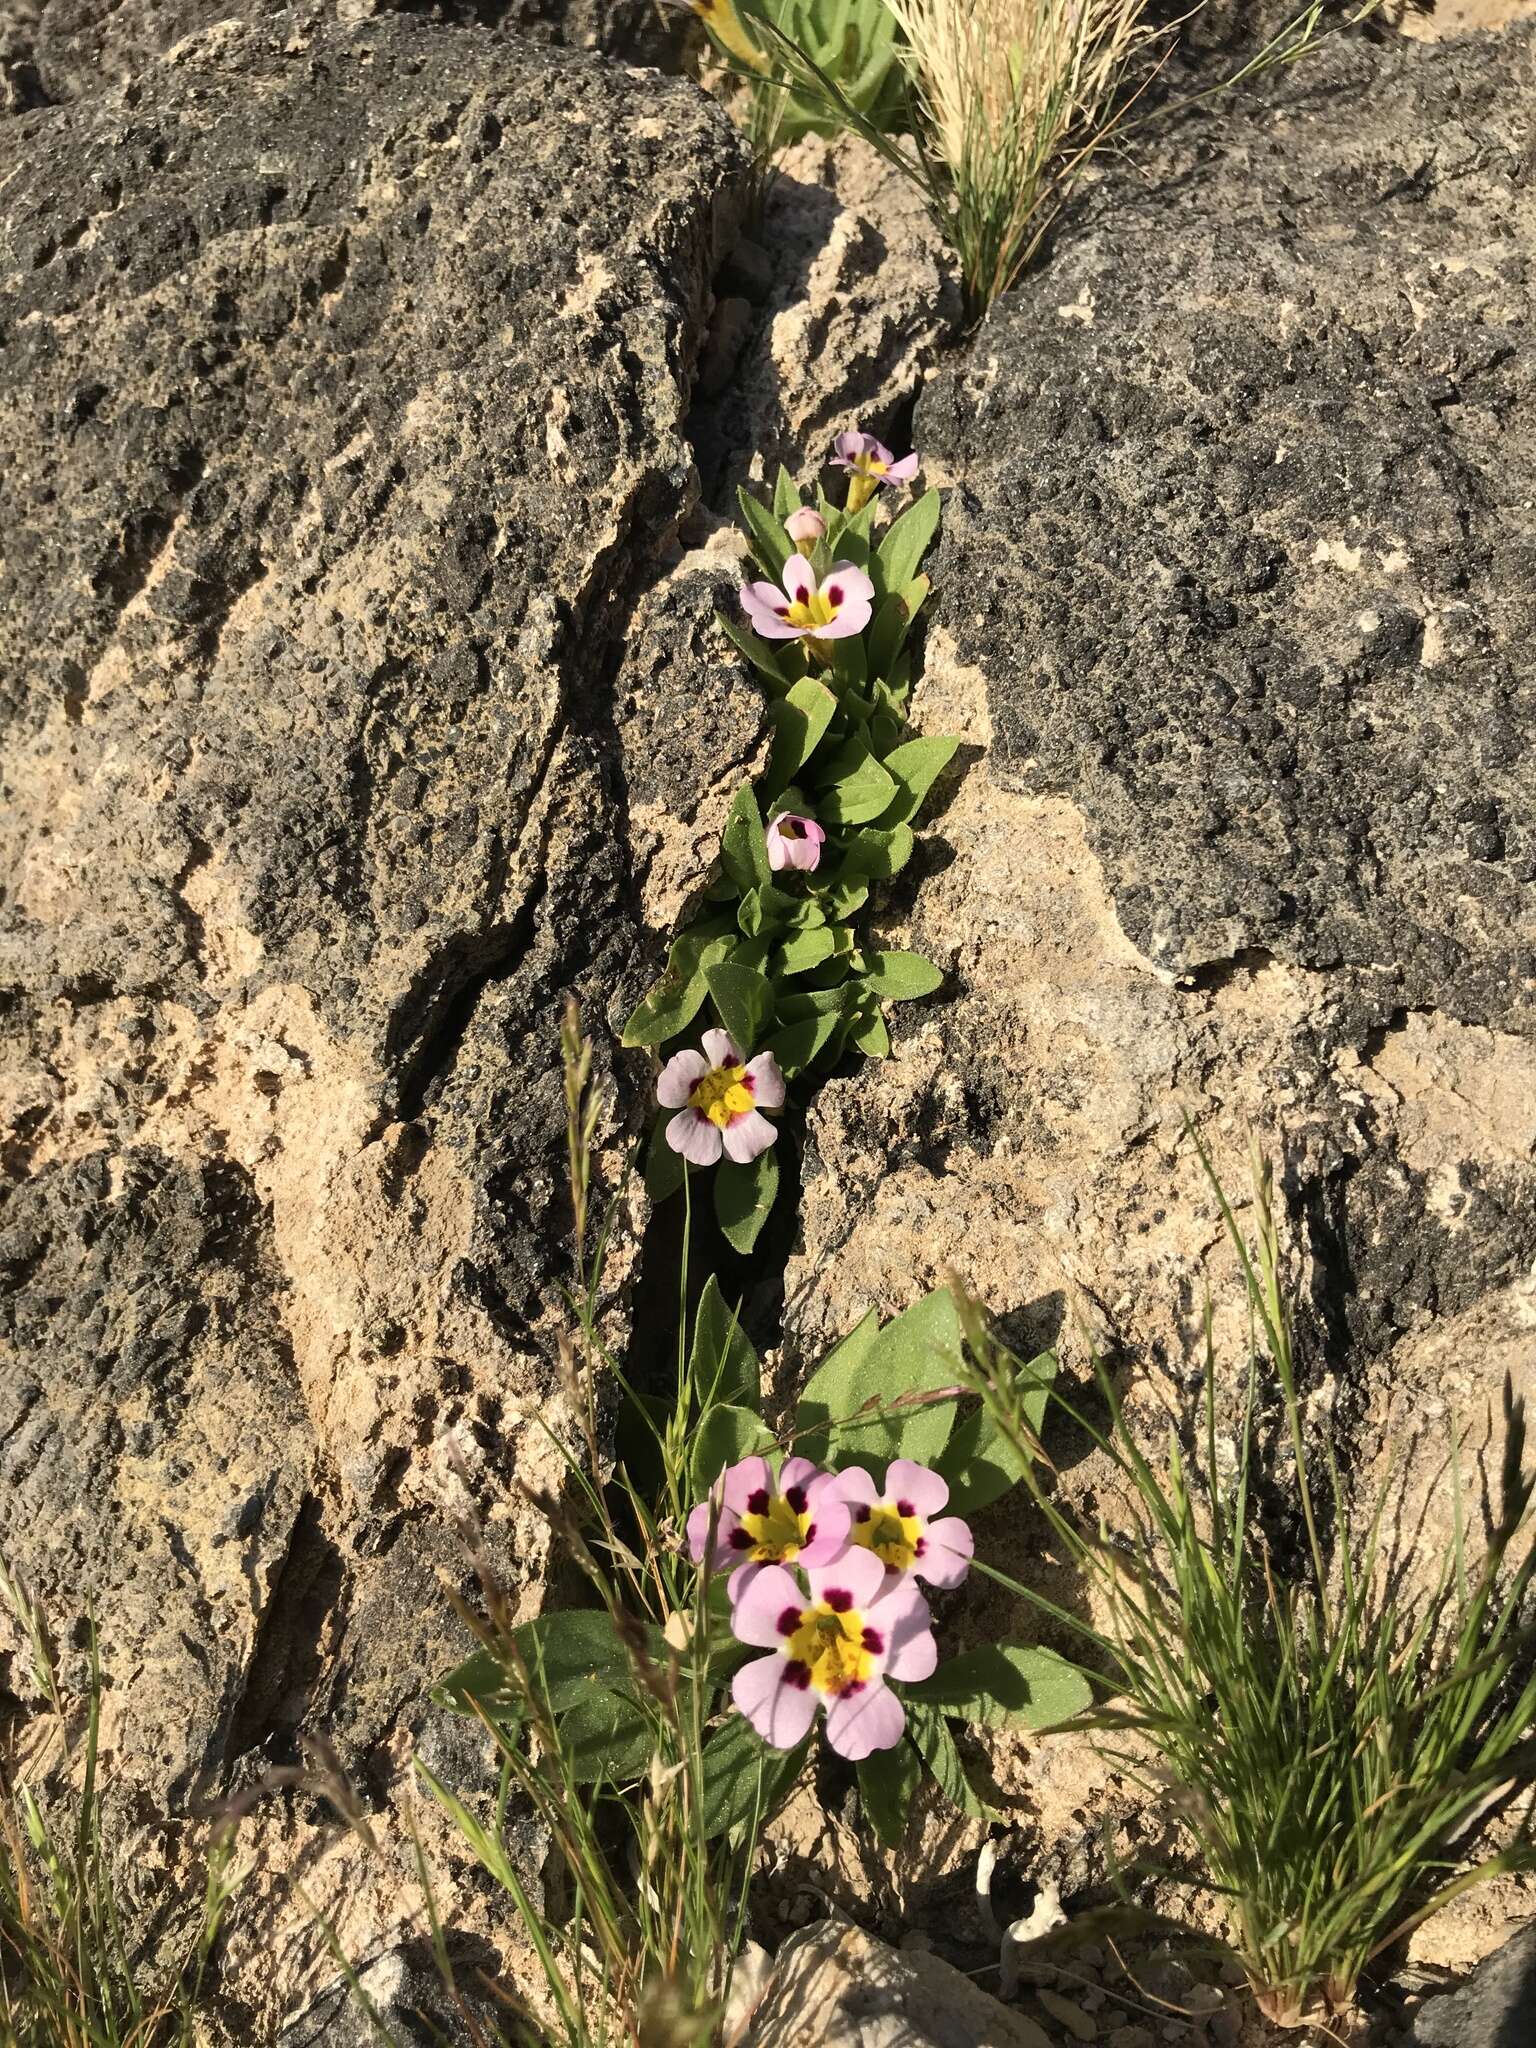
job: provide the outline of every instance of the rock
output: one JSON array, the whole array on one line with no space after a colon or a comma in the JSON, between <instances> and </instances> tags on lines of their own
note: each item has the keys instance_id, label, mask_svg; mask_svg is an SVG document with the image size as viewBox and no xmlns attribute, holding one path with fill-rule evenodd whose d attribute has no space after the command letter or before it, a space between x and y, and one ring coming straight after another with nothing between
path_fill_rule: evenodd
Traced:
<instances>
[{"instance_id":1,"label":"rock","mask_svg":"<svg viewBox=\"0 0 1536 2048\"><path fill-rule=\"evenodd\" d=\"M1427 1999L1414 2016L1411 2039L1420 2048L1525 2048L1536 2035L1536 1926L1526 1926L1480 1964L1457 1990Z\"/></svg>"},{"instance_id":2,"label":"rock","mask_svg":"<svg viewBox=\"0 0 1536 2048\"><path fill-rule=\"evenodd\" d=\"M826 1919L783 1943L771 1981L748 2038L748 2048L1052 2048L1048 2036L1033 2022L981 1991L968 1978L934 1955L891 1949L848 1923Z\"/></svg>"},{"instance_id":3,"label":"rock","mask_svg":"<svg viewBox=\"0 0 1536 2048\"><path fill-rule=\"evenodd\" d=\"M259 26L275 12L261 0L28 0L8 31L14 52L8 63L28 66L34 91L23 103L61 102L130 83L189 35L234 18ZM641 0L302 0L292 15L297 33L310 33L333 20L350 27L397 14L462 28L500 31L559 46L600 51L630 60L675 67L687 29L685 14L664 15ZM0 72L8 65L0 39Z\"/></svg>"},{"instance_id":4,"label":"rock","mask_svg":"<svg viewBox=\"0 0 1536 2048\"><path fill-rule=\"evenodd\" d=\"M494 1971L493 1956L453 1955L454 1983L446 1984L427 1944L390 1949L358 1972L358 1985L398 2048L442 2048L443 2043L495 2037L506 2015L506 2006L479 1985L479 1972ZM382 2035L348 1983L339 1981L280 2031L274 2048L372 2048Z\"/></svg>"},{"instance_id":5,"label":"rock","mask_svg":"<svg viewBox=\"0 0 1536 2048\"><path fill-rule=\"evenodd\" d=\"M708 558L676 581L675 532L695 493L684 423L718 244L731 232L743 153L724 115L691 86L392 15L346 27L282 15L202 29L133 84L11 123L0 257L1 714L8 728L0 828L0 1097L4 1152L0 1541L68 1635L88 1597L102 1625L116 1778L177 1814L326 1737L382 1814L431 1715L424 1689L466 1646L438 1580L472 1591L453 1522L466 1472L513 1599L539 1600L547 1532L509 1480L557 1489L563 1467L539 1425L566 1426L546 1342L569 1264L556 1027L569 994L585 1000L607 1098L599 1166L615 1169L647 1103L646 1062L616 1070L608 1031L657 966L640 894L697 865L760 734L760 704L713 640L646 634L649 605L704 619L730 569ZM282 1849L362 1915L355 1843L297 1818ZM625 1281L635 1240L620 1216L610 1283ZM377 1947L381 1927L358 1918L351 1954Z\"/></svg>"},{"instance_id":6,"label":"rock","mask_svg":"<svg viewBox=\"0 0 1536 2048\"><path fill-rule=\"evenodd\" d=\"M1306 968L1384 969L1397 1002L1507 1029L1536 1024L1536 840L1531 831L1536 687L1519 653L1536 625L1536 517L1518 482L1533 461L1531 360L1514 341L1531 314L1532 201L1517 172L1530 128L1531 38L1524 28L1493 39L1390 51L1340 41L1308 61L1304 83L1195 164L1192 137L1143 188L1108 183L1046 272L999 304L964 364L937 377L919 409L919 443L960 482L937 574L960 660L986 663L997 776L1019 788L1080 803L1128 937L1154 963L1187 976L1256 949ZM1430 127L1439 138L1432 163L1407 160ZM1175 158L1186 176L1174 214L1165 195Z\"/></svg>"}]
</instances>

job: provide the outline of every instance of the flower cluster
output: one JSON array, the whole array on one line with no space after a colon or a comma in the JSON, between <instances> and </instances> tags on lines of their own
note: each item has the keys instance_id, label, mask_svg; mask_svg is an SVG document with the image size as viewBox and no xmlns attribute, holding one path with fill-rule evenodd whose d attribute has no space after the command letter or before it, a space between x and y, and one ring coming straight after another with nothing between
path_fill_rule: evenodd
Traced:
<instances>
[{"instance_id":1,"label":"flower cluster","mask_svg":"<svg viewBox=\"0 0 1536 2048\"><path fill-rule=\"evenodd\" d=\"M833 1750L854 1761L900 1742L905 1712L889 1683L926 1679L937 1665L930 1611L916 1581L947 1589L962 1582L974 1549L969 1527L957 1517L943 1517L949 1487L936 1472L903 1458L889 1464L882 1489L862 1466L829 1474L802 1457L787 1457L777 1469L761 1455L731 1466L688 1519L687 1535L692 1558L730 1571L732 1627L738 1641L770 1653L743 1665L732 1682L733 1701L769 1745L786 1751L807 1736L819 1708L825 1711L827 1736Z\"/></svg>"}]
</instances>

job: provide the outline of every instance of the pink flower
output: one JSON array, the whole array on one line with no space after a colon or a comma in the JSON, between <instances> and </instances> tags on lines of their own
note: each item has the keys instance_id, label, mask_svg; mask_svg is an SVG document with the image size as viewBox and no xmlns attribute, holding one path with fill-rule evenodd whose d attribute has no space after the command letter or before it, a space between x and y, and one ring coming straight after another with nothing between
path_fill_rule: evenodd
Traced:
<instances>
[{"instance_id":1,"label":"pink flower","mask_svg":"<svg viewBox=\"0 0 1536 2048\"><path fill-rule=\"evenodd\" d=\"M819 585L806 557L798 553L789 555L783 570L783 590L766 581L743 585L739 599L755 630L764 638L776 640L805 639L814 650L823 642L858 634L870 621L874 588L868 574L847 562L834 563Z\"/></svg>"},{"instance_id":2,"label":"pink flower","mask_svg":"<svg viewBox=\"0 0 1536 2048\"><path fill-rule=\"evenodd\" d=\"M835 1483L840 1496L852 1510L851 1543L873 1553L890 1574L920 1578L941 1589L956 1586L965 1578L975 1547L969 1526L957 1516L933 1520L948 1502L949 1487L938 1473L908 1460L897 1459L888 1466L883 1494L878 1491L870 1472L855 1466L842 1471Z\"/></svg>"},{"instance_id":3,"label":"pink flower","mask_svg":"<svg viewBox=\"0 0 1536 2048\"><path fill-rule=\"evenodd\" d=\"M785 529L795 542L800 553L809 557L813 551L815 544L826 535L827 523L820 513L809 507L801 507L784 520Z\"/></svg>"},{"instance_id":4,"label":"pink flower","mask_svg":"<svg viewBox=\"0 0 1536 2048\"><path fill-rule=\"evenodd\" d=\"M848 1545L849 1509L836 1489L836 1480L801 1456L785 1459L776 1479L768 1459L754 1455L724 1471L707 1501L692 1509L686 1525L690 1553L696 1562L703 1562L713 1518L715 1539L709 1556L714 1567L734 1565L729 1587L733 1600L761 1566L797 1563L816 1567L841 1555Z\"/></svg>"},{"instance_id":5,"label":"pink flower","mask_svg":"<svg viewBox=\"0 0 1536 2048\"><path fill-rule=\"evenodd\" d=\"M771 820L766 831L767 851L770 868L777 873L787 868L811 872L818 867L826 835L823 827L807 816L783 811Z\"/></svg>"},{"instance_id":6,"label":"pink flower","mask_svg":"<svg viewBox=\"0 0 1536 2048\"><path fill-rule=\"evenodd\" d=\"M909 1580L888 1581L876 1556L852 1547L833 1563L805 1567L808 1596L785 1568L771 1564L755 1574L736 1600L731 1622L738 1640L773 1652L742 1667L733 1678L732 1698L762 1738L776 1749L791 1749L810 1730L818 1705L826 1709L828 1742L839 1754L854 1760L893 1746L901 1739L906 1716L886 1680L923 1680L936 1669L937 1651L925 1600Z\"/></svg>"},{"instance_id":7,"label":"pink flower","mask_svg":"<svg viewBox=\"0 0 1536 2048\"><path fill-rule=\"evenodd\" d=\"M759 1107L780 1108L785 1100L785 1082L773 1054L764 1052L746 1063L727 1031L716 1029L702 1033L703 1051L685 1050L674 1055L663 1068L657 1082L657 1102L680 1112L666 1126L666 1142L694 1166L711 1166L724 1154L739 1165L748 1163L777 1141L778 1130L759 1112Z\"/></svg>"},{"instance_id":8,"label":"pink flower","mask_svg":"<svg viewBox=\"0 0 1536 2048\"><path fill-rule=\"evenodd\" d=\"M846 431L836 438L831 463L850 472L847 509L851 514L860 511L877 489L886 484L908 484L917 471L919 459L915 451L897 461L889 449L871 435L858 431Z\"/></svg>"}]
</instances>

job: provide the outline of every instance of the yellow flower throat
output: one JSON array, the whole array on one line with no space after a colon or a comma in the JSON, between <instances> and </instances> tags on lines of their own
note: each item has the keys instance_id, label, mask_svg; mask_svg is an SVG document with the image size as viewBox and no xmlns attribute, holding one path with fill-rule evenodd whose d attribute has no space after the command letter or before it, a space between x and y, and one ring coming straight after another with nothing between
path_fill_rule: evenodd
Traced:
<instances>
[{"instance_id":1,"label":"yellow flower throat","mask_svg":"<svg viewBox=\"0 0 1536 2048\"><path fill-rule=\"evenodd\" d=\"M701 1078L689 1094L688 1104L722 1129L729 1127L736 1117L750 1113L754 1106L753 1092L746 1084L746 1067L738 1065L715 1068Z\"/></svg>"},{"instance_id":2,"label":"yellow flower throat","mask_svg":"<svg viewBox=\"0 0 1536 2048\"><path fill-rule=\"evenodd\" d=\"M812 1522L809 1507L799 1489L792 1488L800 1504L782 1494L767 1495L766 1491L753 1495L746 1511L741 1514L736 1548L745 1550L749 1561L755 1563L793 1562L807 1539ZM738 1539L743 1536L747 1539L744 1546Z\"/></svg>"},{"instance_id":3,"label":"yellow flower throat","mask_svg":"<svg viewBox=\"0 0 1536 2048\"><path fill-rule=\"evenodd\" d=\"M849 1534L852 1542L877 1554L888 1570L909 1570L921 1553L922 1525L919 1517L899 1513L897 1508L885 1503L876 1504L855 1517Z\"/></svg>"},{"instance_id":4,"label":"yellow flower throat","mask_svg":"<svg viewBox=\"0 0 1536 2048\"><path fill-rule=\"evenodd\" d=\"M785 618L790 625L803 629L815 629L825 627L835 620L838 612L827 596L818 590L810 595L807 600L791 602Z\"/></svg>"},{"instance_id":5,"label":"yellow flower throat","mask_svg":"<svg viewBox=\"0 0 1536 2048\"><path fill-rule=\"evenodd\" d=\"M852 1608L839 1612L824 1602L801 1611L799 1622L784 1644L788 1659L807 1673L807 1683L819 1693L838 1697L867 1683L874 1669L875 1657L866 1639L870 1634L859 1611Z\"/></svg>"}]
</instances>

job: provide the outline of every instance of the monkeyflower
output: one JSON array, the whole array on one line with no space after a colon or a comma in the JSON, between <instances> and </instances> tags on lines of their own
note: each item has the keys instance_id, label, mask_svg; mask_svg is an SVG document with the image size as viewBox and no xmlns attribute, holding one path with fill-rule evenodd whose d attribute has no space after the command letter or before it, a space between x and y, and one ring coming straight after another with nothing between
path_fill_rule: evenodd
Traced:
<instances>
[{"instance_id":1,"label":"monkeyflower","mask_svg":"<svg viewBox=\"0 0 1536 2048\"><path fill-rule=\"evenodd\" d=\"M754 1455L725 1470L707 1500L692 1510L685 1525L691 1557L702 1563L707 1549L714 1567L734 1566L729 1584L733 1600L761 1566L795 1564L816 1567L839 1556L847 1547L851 1513L838 1492L836 1479L801 1456L786 1457L776 1476L768 1459Z\"/></svg>"},{"instance_id":2,"label":"monkeyflower","mask_svg":"<svg viewBox=\"0 0 1536 2048\"><path fill-rule=\"evenodd\" d=\"M805 556L796 552L788 557L782 573L783 589L766 580L747 584L740 589L740 603L758 634L770 640L804 639L810 651L823 661L831 659L824 642L858 634L870 622L874 586L866 573L848 562L835 562L820 583Z\"/></svg>"},{"instance_id":3,"label":"monkeyflower","mask_svg":"<svg viewBox=\"0 0 1536 2048\"><path fill-rule=\"evenodd\" d=\"M824 538L827 530L827 523L821 514L811 507L801 507L787 517L784 522L785 529L794 541L800 554L807 557L811 555L817 542Z\"/></svg>"},{"instance_id":4,"label":"monkeyflower","mask_svg":"<svg viewBox=\"0 0 1536 2048\"><path fill-rule=\"evenodd\" d=\"M920 1578L937 1588L955 1587L966 1577L975 1546L969 1526L957 1516L935 1520L947 1503L950 1489L939 1474L914 1462L898 1458L887 1467L883 1492L868 1471L858 1466L846 1468L835 1480L836 1490L852 1511L851 1543L872 1553L890 1574Z\"/></svg>"},{"instance_id":5,"label":"monkeyflower","mask_svg":"<svg viewBox=\"0 0 1536 2048\"><path fill-rule=\"evenodd\" d=\"M936 1667L937 1651L926 1603L910 1579L888 1580L879 1560L868 1550L850 1547L834 1562L803 1566L808 1592L780 1565L767 1565L743 1586L732 1611L732 1627L739 1641L772 1652L738 1669L732 1684L732 1699L761 1737L774 1749L789 1750L808 1733L818 1708L825 1709L827 1739L836 1752L854 1761L899 1743L906 1722L903 1708L886 1681L926 1679Z\"/></svg>"},{"instance_id":6,"label":"monkeyflower","mask_svg":"<svg viewBox=\"0 0 1536 2048\"><path fill-rule=\"evenodd\" d=\"M716 1029L702 1033L702 1051L683 1050L668 1060L657 1080L657 1101L664 1107L679 1111L666 1126L666 1142L692 1164L703 1167L716 1163L723 1154L737 1164L747 1164L777 1141L778 1131L759 1111L784 1105L786 1084L773 1054L765 1052L746 1062L727 1031Z\"/></svg>"},{"instance_id":7,"label":"monkeyflower","mask_svg":"<svg viewBox=\"0 0 1536 2048\"><path fill-rule=\"evenodd\" d=\"M831 462L850 472L846 510L850 515L859 512L879 488L886 484L908 484L917 471L919 458L915 452L897 460L889 449L871 435L858 431L846 431L837 437Z\"/></svg>"},{"instance_id":8,"label":"monkeyflower","mask_svg":"<svg viewBox=\"0 0 1536 2048\"><path fill-rule=\"evenodd\" d=\"M826 836L824 828L810 817L785 811L771 819L766 830L767 851L770 868L777 873L787 869L814 872L819 865Z\"/></svg>"}]
</instances>

